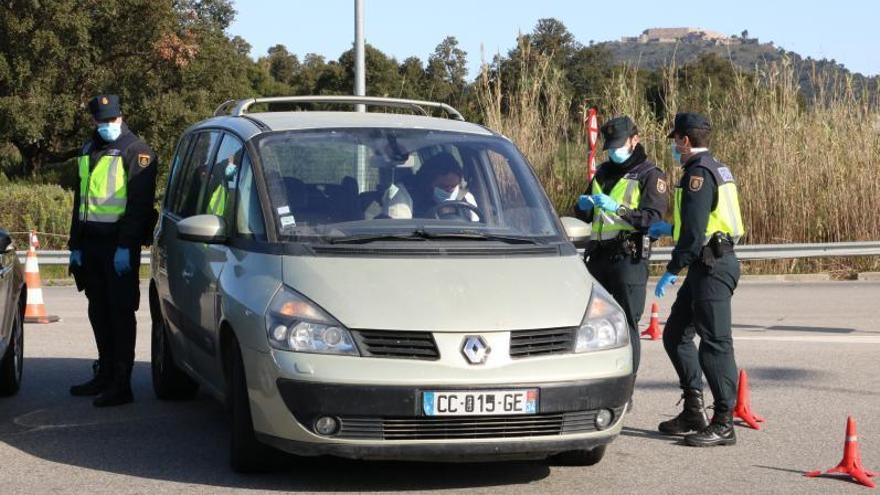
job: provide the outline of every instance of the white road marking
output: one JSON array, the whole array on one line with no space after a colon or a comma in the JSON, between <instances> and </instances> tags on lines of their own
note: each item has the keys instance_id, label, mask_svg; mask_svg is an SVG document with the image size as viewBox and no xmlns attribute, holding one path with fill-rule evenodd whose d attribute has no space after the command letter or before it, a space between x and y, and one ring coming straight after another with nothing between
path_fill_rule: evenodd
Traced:
<instances>
[{"instance_id":1,"label":"white road marking","mask_svg":"<svg viewBox=\"0 0 880 495\"><path fill-rule=\"evenodd\" d=\"M773 336L739 336L735 334L734 341L759 341L782 342L830 343L831 344L880 344L880 335L857 335L845 336L833 335L823 336L809 335L793 336L789 335Z\"/></svg>"}]
</instances>

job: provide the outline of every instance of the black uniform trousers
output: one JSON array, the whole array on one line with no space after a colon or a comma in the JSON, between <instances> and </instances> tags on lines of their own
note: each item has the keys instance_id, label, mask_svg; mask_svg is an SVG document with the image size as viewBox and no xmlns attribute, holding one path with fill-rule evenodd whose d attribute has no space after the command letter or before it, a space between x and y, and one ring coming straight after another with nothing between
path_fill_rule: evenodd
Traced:
<instances>
[{"instance_id":1,"label":"black uniform trousers","mask_svg":"<svg viewBox=\"0 0 880 495\"><path fill-rule=\"evenodd\" d=\"M589 256L587 263L587 268L593 278L607 290L624 311L629 325L630 338L633 352L633 375L637 373L640 361L640 334L638 325L644 310L648 277L648 260L635 260L628 254L622 254L619 248L596 248Z\"/></svg>"},{"instance_id":2,"label":"black uniform trousers","mask_svg":"<svg viewBox=\"0 0 880 495\"><path fill-rule=\"evenodd\" d=\"M82 282L88 302L88 316L94 333L99 356L100 370L110 372L119 366L123 366L129 371L134 361L136 326L135 312L138 308L140 299L139 280L140 252L136 249L130 249L130 257L131 271L121 276L115 272L113 260L117 245L115 241L86 238L82 240L83 262L80 272Z\"/></svg>"},{"instance_id":3,"label":"black uniform trousers","mask_svg":"<svg viewBox=\"0 0 880 495\"><path fill-rule=\"evenodd\" d=\"M731 413L735 405L737 381L737 368L734 355L731 326L731 299L740 277L740 265L734 253L730 252L715 260L714 266L708 267L700 258L689 266L687 275L679 290L663 333L664 347L678 374L681 388L702 390L702 373L706 376L714 401L715 413ZM700 336L699 351L694 343L695 334Z\"/></svg>"}]
</instances>

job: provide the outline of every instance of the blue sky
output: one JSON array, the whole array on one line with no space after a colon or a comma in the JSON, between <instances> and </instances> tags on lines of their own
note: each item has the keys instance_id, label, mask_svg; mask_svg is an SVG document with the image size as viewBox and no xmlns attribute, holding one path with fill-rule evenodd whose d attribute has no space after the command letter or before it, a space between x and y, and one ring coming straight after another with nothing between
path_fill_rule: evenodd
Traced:
<instances>
[{"instance_id":1,"label":"blue sky","mask_svg":"<svg viewBox=\"0 0 880 495\"><path fill-rule=\"evenodd\" d=\"M854 71L869 75L880 74L880 43L877 38L880 4L868 1L838 0L833 2L753 0L686 2L666 2L641 0L587 1L563 0L437 0L365 0L366 41L399 61L413 54L425 61L436 45L447 35L455 36L468 54L470 78L477 74L481 58L481 46L488 61L498 52L504 53L514 45L517 32L530 32L539 18L555 17L561 20L580 42L615 40L636 34L649 27L699 27L735 35L746 29L762 42L774 41L777 45L805 56L834 59ZM229 29L230 34L240 35L253 45L252 57L264 55L267 48L280 43L301 57L310 51L334 60L351 45L353 38L353 0L236 0L237 20Z\"/></svg>"}]
</instances>

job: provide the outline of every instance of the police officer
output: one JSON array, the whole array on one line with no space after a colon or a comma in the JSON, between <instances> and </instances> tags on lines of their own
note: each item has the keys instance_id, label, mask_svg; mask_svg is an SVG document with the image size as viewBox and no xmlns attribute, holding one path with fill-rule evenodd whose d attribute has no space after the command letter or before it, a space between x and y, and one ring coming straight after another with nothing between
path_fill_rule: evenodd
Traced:
<instances>
[{"instance_id":1,"label":"police officer","mask_svg":"<svg viewBox=\"0 0 880 495\"><path fill-rule=\"evenodd\" d=\"M124 124L118 96L106 94L91 99L89 107L95 126L95 132L83 148L78 160L79 186L75 191L69 242L71 271L88 298L88 316L94 332L99 358L96 372L91 380L69 388L73 396L97 396L92 403L98 407L120 405L133 401L130 379L134 356L136 326L135 313L139 304L140 245L149 243L155 221L154 204L157 162L155 153Z\"/></svg>"},{"instance_id":2,"label":"police officer","mask_svg":"<svg viewBox=\"0 0 880 495\"><path fill-rule=\"evenodd\" d=\"M633 374L637 372L640 359L640 346L638 324L644 309L651 242L647 234L649 226L661 220L667 208L667 185L665 173L648 159L634 122L627 116L612 118L601 127L604 142L603 149L608 151L608 160L600 165L586 192L580 196L575 210L576 216L583 220L592 222L591 238L585 254L589 272L615 299L624 311L630 328L630 338L633 348Z\"/></svg>"},{"instance_id":3,"label":"police officer","mask_svg":"<svg viewBox=\"0 0 880 495\"><path fill-rule=\"evenodd\" d=\"M736 441L732 418L737 382L737 374L731 330L731 299L740 275L740 267L733 248L744 232L735 180L729 168L715 159L708 150L711 128L709 121L703 116L693 113L679 113L674 120L674 128L668 137L673 139L672 154L683 165L683 175L674 195L674 224L657 223L650 230L653 236L672 235L675 245L671 259L655 290L657 297L662 297L684 268L688 271L674 303L663 334L664 347L676 370L683 391L684 409L678 416L659 425L658 429L665 434L688 434L683 440L690 446L734 445ZM704 373L714 398L714 415L710 423L703 408L702 381ZM693 341L695 335L700 335L699 351Z\"/></svg>"}]
</instances>

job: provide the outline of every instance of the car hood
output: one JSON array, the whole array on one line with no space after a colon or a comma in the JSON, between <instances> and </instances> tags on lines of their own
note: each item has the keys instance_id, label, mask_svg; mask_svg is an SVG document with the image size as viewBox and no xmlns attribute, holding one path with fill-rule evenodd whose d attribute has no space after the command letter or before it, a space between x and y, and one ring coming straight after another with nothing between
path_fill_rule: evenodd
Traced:
<instances>
[{"instance_id":1,"label":"car hood","mask_svg":"<svg viewBox=\"0 0 880 495\"><path fill-rule=\"evenodd\" d=\"M582 323L593 281L579 256L549 257L393 258L285 256L283 271L285 283L320 306L347 327L352 329L419 330L442 332L485 331L571 327Z\"/></svg>"}]
</instances>

